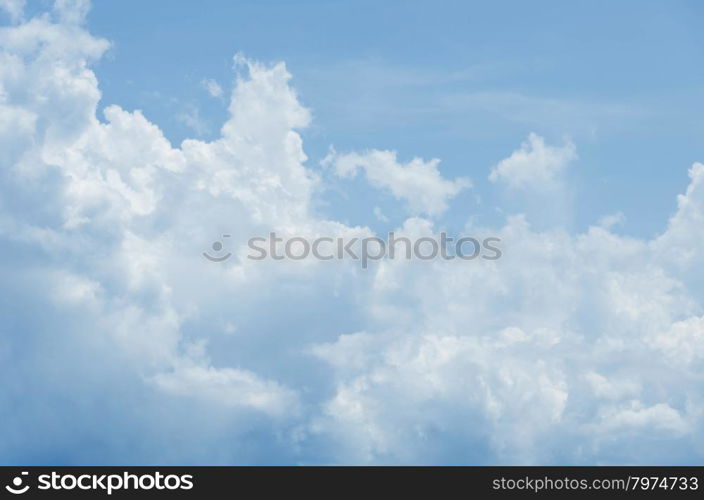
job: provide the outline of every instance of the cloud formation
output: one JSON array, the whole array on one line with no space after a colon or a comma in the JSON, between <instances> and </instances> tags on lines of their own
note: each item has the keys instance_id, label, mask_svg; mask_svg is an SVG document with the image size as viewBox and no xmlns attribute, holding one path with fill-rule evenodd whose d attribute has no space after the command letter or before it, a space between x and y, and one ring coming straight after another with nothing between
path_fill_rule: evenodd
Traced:
<instances>
[{"instance_id":1,"label":"cloud formation","mask_svg":"<svg viewBox=\"0 0 704 500\"><path fill-rule=\"evenodd\" d=\"M0 249L1 295L0 366L0 411L4 423L0 454L6 463L609 463L696 462L704 456L702 380L704 329L701 222L704 218L704 165L690 168L690 183L667 227L653 240L629 238L599 224L577 235L559 226L540 231L525 215L513 214L497 229L466 224L466 233L499 235L505 252L500 261L382 261L365 272L346 262L251 262L243 257L248 237L270 231L307 236L365 236L372 230L318 217L313 207L322 180L308 164L300 134L312 117L289 84L290 76L284 63L269 65L237 57L243 71L231 90L228 118L215 141L188 139L175 148L143 114L101 101L100 85L91 67L110 46L83 26L89 3L58 0L53 11L22 22L21 1L2 4L19 24L0 29ZM397 229L398 235L434 235L448 204L470 181L442 177L438 160L399 162L394 152L374 151L331 155L327 161L343 179L364 171L367 179L405 205L411 216ZM491 178L510 188L539 188L557 183L576 156L575 145L550 146L534 133L523 146L493 168ZM225 232L235 258L220 266L204 261L200 253Z\"/></svg>"},{"instance_id":2,"label":"cloud formation","mask_svg":"<svg viewBox=\"0 0 704 500\"><path fill-rule=\"evenodd\" d=\"M343 178L353 178L360 169L364 171L369 182L375 187L387 190L398 200L404 201L412 215L424 215L434 216L442 214L448 207L448 201L454 197L463 189L472 186L468 178L449 180L442 177L438 169L440 160L434 159L426 162L416 157L406 164L398 163L396 152L373 150L362 154L355 153L341 154L332 153L324 160L324 164L333 164L337 175Z\"/></svg>"},{"instance_id":3,"label":"cloud formation","mask_svg":"<svg viewBox=\"0 0 704 500\"><path fill-rule=\"evenodd\" d=\"M542 191L554 189L562 181L561 177L568 165L577 158L575 145L569 141L563 146L557 147L546 145L544 139L532 132L527 141L522 144L520 149L515 151L507 158L499 162L491 171L489 178L492 182L503 182L510 187L516 189L532 189Z\"/></svg>"},{"instance_id":4,"label":"cloud formation","mask_svg":"<svg viewBox=\"0 0 704 500\"><path fill-rule=\"evenodd\" d=\"M212 97L216 98L220 98L224 96L224 91L218 82L212 79L204 79L201 83L204 90Z\"/></svg>"}]
</instances>

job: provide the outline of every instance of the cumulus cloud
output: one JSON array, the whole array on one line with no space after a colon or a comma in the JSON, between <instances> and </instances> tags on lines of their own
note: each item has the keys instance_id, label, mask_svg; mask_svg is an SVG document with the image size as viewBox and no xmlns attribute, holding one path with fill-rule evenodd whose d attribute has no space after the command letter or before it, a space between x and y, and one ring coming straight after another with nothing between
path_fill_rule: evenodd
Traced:
<instances>
[{"instance_id":1,"label":"cumulus cloud","mask_svg":"<svg viewBox=\"0 0 704 500\"><path fill-rule=\"evenodd\" d=\"M583 235L571 236L559 230L535 233L522 218L514 218L499 232L507 251L501 261L465 266L458 262L438 263L423 269L411 269L402 262L382 262L369 301L378 327L316 347L314 353L336 369L337 393L311 427L311 433L334 434L343 445L344 460L388 463L444 460L451 463L475 462L530 463L563 460L581 463L653 462L671 454L696 455L702 444L698 429L702 403L697 380L701 338L700 308L679 280L665 272L647 242L622 238L596 226ZM635 436L644 440L645 455L626 455L621 447Z\"/></svg>"},{"instance_id":2,"label":"cumulus cloud","mask_svg":"<svg viewBox=\"0 0 704 500\"><path fill-rule=\"evenodd\" d=\"M242 367L214 368L210 358L195 348L208 340L186 337L184 329L200 311L197 299L179 299L179 288L169 276L184 255L198 256L194 248L182 254L189 241L207 242L203 233L233 217L242 219L240 239L248 234L242 227L253 227L253 220L266 224L287 223L283 213L291 214L298 223L305 221L312 178L299 163L304 158L294 126L305 123L306 112L287 91L288 74L281 65L272 68L251 64L248 79L240 81L232 106L238 115L225 125L225 137L210 144L191 139L175 150L155 125L146 120L139 111L129 112L113 105L103 110L105 122L99 121L96 114L100 93L95 75L88 67L109 45L76 26L82 23L89 6L88 2L56 2L56 21L43 16L0 32L5 70L0 77L4 104L20 126L4 126L3 140L14 144L3 162L2 248L41 248L42 254L28 264L27 274L42 273L33 280L40 290L50 291L46 298L58 308L57 319L75 310L86 318L99 335L106 335L128 361L128 366L159 390L182 397L206 398L217 405L251 408L269 414L296 413L296 392ZM41 333L74 337L76 332L62 328L59 319ZM20 273L12 282L28 278ZM189 280L184 274L174 279Z\"/></svg>"},{"instance_id":3,"label":"cumulus cloud","mask_svg":"<svg viewBox=\"0 0 704 500\"><path fill-rule=\"evenodd\" d=\"M291 76L283 63L269 65L237 57L241 72L230 97L229 116L216 140L188 139L174 147L140 111L100 104L100 87L91 66L110 46L83 27L88 2L57 1L53 16L40 16L0 30L0 250L0 316L0 396L3 427L0 455L6 462L117 463L574 463L695 462L704 456L702 372L704 314L699 303L703 280L701 225L704 214L704 165L692 166L689 185L663 233L649 241L615 234L611 218L575 235L559 227L540 230L529 217L511 214L499 228L465 225L466 234L500 236L504 255L499 261L381 261L365 272L348 263L252 262L238 257L218 265L204 261L200 252L226 232L228 249L240 257L249 237L274 230L287 235L360 237L372 235L371 229L320 218L313 209L322 181L308 165L300 132L312 119L289 82ZM387 191L414 215L401 223L397 235L437 235L440 216L468 181L441 177L438 160L399 162L394 152L332 154L327 161L344 180L363 171L372 185ZM492 170L491 178L522 190L555 185L576 155L574 145L550 146L535 136Z\"/></svg>"},{"instance_id":4,"label":"cumulus cloud","mask_svg":"<svg viewBox=\"0 0 704 500\"><path fill-rule=\"evenodd\" d=\"M426 214L432 216L442 214L448 207L448 201L454 197L463 189L472 185L468 178L460 178L449 180L442 177L439 171L440 160L434 159L426 162L419 158L415 158L405 164L398 162L396 152L373 150L362 154L357 153L339 154L333 153L326 158L325 163L334 165L336 174L343 178L352 178L362 169L365 173L368 181L375 187L389 191L396 199L404 200L412 214Z\"/></svg>"},{"instance_id":5,"label":"cumulus cloud","mask_svg":"<svg viewBox=\"0 0 704 500\"><path fill-rule=\"evenodd\" d=\"M577 158L576 147L572 142L568 141L562 146L547 146L544 139L536 134L531 133L527 141L522 144L520 149L515 151L507 158L501 161L492 168L489 178L492 182L502 182L512 188L519 189L526 189L547 190L557 186L566 167Z\"/></svg>"}]
</instances>

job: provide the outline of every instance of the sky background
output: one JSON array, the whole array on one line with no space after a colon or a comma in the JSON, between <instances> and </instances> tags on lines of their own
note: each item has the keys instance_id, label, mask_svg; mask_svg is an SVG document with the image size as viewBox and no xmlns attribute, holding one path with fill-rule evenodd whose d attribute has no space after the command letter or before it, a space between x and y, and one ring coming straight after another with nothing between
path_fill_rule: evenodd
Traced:
<instances>
[{"instance_id":1,"label":"sky background","mask_svg":"<svg viewBox=\"0 0 704 500\"><path fill-rule=\"evenodd\" d=\"M0 0L0 224L0 378L0 462L8 464L310 463L548 464L701 463L704 452L704 326L701 222L704 218L704 72L700 1L576 2L167 1ZM443 231L502 238L503 258L496 262L380 262L365 270L350 262L251 262L244 258L247 238L275 231L307 236L433 235ZM234 257L223 264L208 263L200 254L226 232Z\"/></svg>"},{"instance_id":2,"label":"sky background","mask_svg":"<svg viewBox=\"0 0 704 500\"><path fill-rule=\"evenodd\" d=\"M314 123L303 135L313 167L332 144L340 151L373 148L398 150L402 157L441 158L447 176L468 175L480 186L484 206L475 206L468 195L457 202L458 224L470 213L495 223L496 194L489 189L484 172L532 131L559 142L565 135L578 142L580 156L574 227L582 230L605 213L620 211L626 216L625 232L638 236L653 236L674 210L674 198L686 181L685 168L702 154L702 92L704 65L699 64L704 47L700 26L703 7L696 1L592 2L423 2L211 1L205 6L189 2L128 2L98 2L90 15L89 26L115 45L96 67L105 102L143 110L175 144L192 135L214 139L226 115L225 102L211 99L201 86L202 79L213 79L226 89L232 82L232 54L238 52L261 61L286 61L301 100L314 114ZM368 222L358 200L370 197L356 191L349 204L334 203L329 212L357 224ZM183 115L198 117L190 127Z\"/></svg>"}]
</instances>

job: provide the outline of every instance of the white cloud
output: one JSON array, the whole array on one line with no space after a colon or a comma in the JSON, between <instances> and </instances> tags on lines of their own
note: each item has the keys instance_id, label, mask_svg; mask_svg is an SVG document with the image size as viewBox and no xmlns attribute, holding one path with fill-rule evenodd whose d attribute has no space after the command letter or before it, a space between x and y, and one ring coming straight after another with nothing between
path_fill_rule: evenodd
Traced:
<instances>
[{"instance_id":1,"label":"white cloud","mask_svg":"<svg viewBox=\"0 0 704 500\"><path fill-rule=\"evenodd\" d=\"M273 382L263 380L249 371L228 368L218 369L201 365L192 365L183 367L178 367L174 372L157 374L154 378L154 383L161 389L171 393L194 397L219 405L235 408L250 407L275 416L283 416L290 418L298 413L298 403L296 393Z\"/></svg>"},{"instance_id":2,"label":"white cloud","mask_svg":"<svg viewBox=\"0 0 704 500\"><path fill-rule=\"evenodd\" d=\"M643 429L673 431L676 435L687 432L687 423L678 412L666 404L660 403L649 407L645 407L641 404L636 402L623 408L610 409L600 416L605 426L611 431L622 432Z\"/></svg>"},{"instance_id":3,"label":"white cloud","mask_svg":"<svg viewBox=\"0 0 704 500\"><path fill-rule=\"evenodd\" d=\"M373 150L362 154L355 153L341 154L333 153L325 159L325 164L334 164L335 171L341 178L353 178L361 168L365 173L368 180L375 187L388 190L397 199L404 200L412 214L440 215L448 208L448 201L454 197L463 189L472 185L466 177L449 180L442 177L438 169L440 161L435 159L426 162L416 157L406 164L398 162L396 152Z\"/></svg>"},{"instance_id":4,"label":"white cloud","mask_svg":"<svg viewBox=\"0 0 704 500\"><path fill-rule=\"evenodd\" d=\"M54 10L58 17L59 22L67 24L74 24L78 25L84 22L91 7L91 0L56 0L54 6Z\"/></svg>"},{"instance_id":5,"label":"white cloud","mask_svg":"<svg viewBox=\"0 0 704 500\"><path fill-rule=\"evenodd\" d=\"M614 214L610 214L602 217L599 221L599 226L609 230L624 223L626 219L624 214L621 212L619 212Z\"/></svg>"},{"instance_id":6,"label":"white cloud","mask_svg":"<svg viewBox=\"0 0 704 500\"><path fill-rule=\"evenodd\" d=\"M669 329L656 337L655 341L655 345L665 353L674 362L681 363L686 365L704 359L704 317L698 317L694 316L681 321L673 323Z\"/></svg>"},{"instance_id":7,"label":"white cloud","mask_svg":"<svg viewBox=\"0 0 704 500\"><path fill-rule=\"evenodd\" d=\"M314 353L337 370L337 393L311 427L312 434L334 434L342 445L343 461L394 463L429 460L436 452L448 462L540 463L556 459L585 463L656 460L685 435L697 450L704 441L694 430L701 423L700 370L692 363L701 357L700 308L681 282L666 272L649 242L627 239L598 226L573 237L558 229L535 233L520 216L498 231L506 251L501 261L435 263L424 268L391 261L381 263L368 305L377 317L362 334L341 336L337 342L317 346ZM645 444L637 456L623 453L624 428L629 430L629 440L642 439ZM455 441L435 441L440 435ZM483 451L474 455L478 440Z\"/></svg>"},{"instance_id":8,"label":"white cloud","mask_svg":"<svg viewBox=\"0 0 704 500\"><path fill-rule=\"evenodd\" d=\"M625 398L635 396L642 391L642 387L637 383L631 380L623 380L616 378L610 379L595 372L588 372L585 377L588 382L591 386L596 396L609 399L622 400Z\"/></svg>"},{"instance_id":9,"label":"white cloud","mask_svg":"<svg viewBox=\"0 0 704 500\"><path fill-rule=\"evenodd\" d=\"M239 367L214 368L206 356L192 357L192 342L184 338L182 328L199 306L190 299L180 302L174 297L171 273L176 267L185 243L206 240L203 234L239 212L250 229L254 218L266 224L286 223L285 213L304 223L312 178L300 164L304 157L298 135L290 128L307 122L307 111L299 105L285 83L289 76L282 64L273 68L251 63L249 78L240 80L231 107L238 114L224 126L226 137L212 143L188 140L181 149L173 149L158 128L137 111L131 113L112 105L104 109L106 123L99 122L95 115L100 94L95 76L87 66L109 46L76 26L84 21L90 3L61 1L56 4L57 24L42 16L0 33L6 71L0 73L0 82L7 111L14 114L14 126L3 127L3 141L13 141L15 150L3 167L8 172L2 189L10 202L2 206L8 232L3 234L4 244L27 233L35 244L39 227L50 232L60 245L46 250L58 260L47 276L56 276L51 295L66 309L82 310L100 332L108 335L130 360L131 367L156 382L155 387L177 394L204 397L229 407L235 404L274 414L296 409L295 392ZM43 183L49 194L40 203L57 210L48 217L23 207L41 200L29 186ZM198 248L191 248L193 260L197 262ZM208 220L214 208L220 213Z\"/></svg>"},{"instance_id":10,"label":"white cloud","mask_svg":"<svg viewBox=\"0 0 704 500\"><path fill-rule=\"evenodd\" d=\"M215 80L211 79L205 79L200 82L202 86L210 96L215 98L219 98L223 97L224 93L222 88Z\"/></svg>"},{"instance_id":11,"label":"white cloud","mask_svg":"<svg viewBox=\"0 0 704 500\"><path fill-rule=\"evenodd\" d=\"M560 147L546 145L543 138L532 132L519 150L513 152L511 156L499 162L491 171L489 178L492 182L505 182L510 188L523 189L548 190L557 186L566 167L577 158L576 148L570 140Z\"/></svg>"}]
</instances>

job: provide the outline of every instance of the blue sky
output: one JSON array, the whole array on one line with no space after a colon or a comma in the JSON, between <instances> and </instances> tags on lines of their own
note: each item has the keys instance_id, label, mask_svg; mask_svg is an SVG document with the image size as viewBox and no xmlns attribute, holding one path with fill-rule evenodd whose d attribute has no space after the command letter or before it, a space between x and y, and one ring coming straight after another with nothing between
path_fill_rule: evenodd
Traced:
<instances>
[{"instance_id":1,"label":"blue sky","mask_svg":"<svg viewBox=\"0 0 704 500\"><path fill-rule=\"evenodd\" d=\"M0 350L0 462L35 464L419 464L557 464L700 463L704 454L704 307L704 247L701 236L704 205L702 7L698 2L385 2L299 1L117 2L0 0L0 148ZM247 260L247 238L273 232L308 237L378 237L391 230L411 238L438 236L439 232L500 237L503 255L498 261L379 261L364 270L355 262ZM218 265L204 259L201 253L225 233L232 259Z\"/></svg>"},{"instance_id":2,"label":"blue sky","mask_svg":"<svg viewBox=\"0 0 704 500\"><path fill-rule=\"evenodd\" d=\"M702 153L701 97L704 69L698 62L703 50L699 27L703 7L696 2L542 2L538 5L521 2L240 2L212 1L205 6L187 2L128 2L96 4L89 17L89 26L115 44L108 55L96 66L105 102L142 110L176 144L196 131L174 117L196 110L203 124L202 137L215 137L226 116L225 103L210 98L200 84L206 77L226 88L232 83L232 56L236 51L262 61L286 61L302 101L314 113L314 124L304 135L312 165L325 155L330 144L342 151L367 148L394 149L403 157L441 158L444 171L451 175L469 175L482 189L485 204L479 208L469 196L458 199L458 208L495 222L496 193L487 186L484 172L531 131L556 141L567 135L577 142L580 156L574 225L581 230L605 214L620 211L626 216L625 232L637 236L653 236L674 210L674 198L686 180L685 168ZM334 207L353 223L367 223L354 202Z\"/></svg>"}]
</instances>

